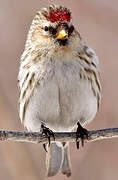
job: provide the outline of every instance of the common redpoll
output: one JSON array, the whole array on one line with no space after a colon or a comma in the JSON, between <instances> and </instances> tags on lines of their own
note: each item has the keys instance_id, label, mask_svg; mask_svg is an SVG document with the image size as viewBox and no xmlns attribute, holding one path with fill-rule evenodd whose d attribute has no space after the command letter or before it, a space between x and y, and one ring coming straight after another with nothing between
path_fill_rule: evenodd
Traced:
<instances>
[{"instance_id":1,"label":"common redpoll","mask_svg":"<svg viewBox=\"0 0 118 180\"><path fill-rule=\"evenodd\" d=\"M24 51L21 58L20 67L18 78L18 83L20 94L19 102L20 106L20 111L19 113L21 121L28 130L38 132L43 128L47 129L48 136L52 134L52 132L72 131L78 125L77 133L83 138L84 134L87 136L87 130L81 127L92 121L95 116L99 106L101 93L99 78L99 74L98 59L94 51L86 45L72 23L71 11L64 7L54 5L47 8L45 8L38 12L34 18L29 31ZM56 175L60 171L70 177L71 173L70 164L68 151L69 143L62 142L64 143L54 141L47 148L46 158L47 170L47 175L50 176Z\"/></svg>"}]
</instances>

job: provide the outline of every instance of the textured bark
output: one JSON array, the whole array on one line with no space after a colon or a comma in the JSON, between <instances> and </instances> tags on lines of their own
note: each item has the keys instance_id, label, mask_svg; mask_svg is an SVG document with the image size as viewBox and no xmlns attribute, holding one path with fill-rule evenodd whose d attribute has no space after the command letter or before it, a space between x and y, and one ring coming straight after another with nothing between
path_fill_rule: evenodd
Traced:
<instances>
[{"instance_id":1,"label":"textured bark","mask_svg":"<svg viewBox=\"0 0 118 180\"><path fill-rule=\"evenodd\" d=\"M47 139L45 135L42 136L41 133L33 132L20 132L14 131L0 130L0 141L15 141L24 142L41 143L46 143L47 141ZM88 138L87 140L85 136L85 142L94 141L105 139L118 137L118 128L110 128L108 129L104 129L98 130L88 131ZM76 132L58 132L60 133L55 132L54 134L55 138L56 141L60 141L64 142L68 141L70 142L74 142L76 138ZM51 141L54 141L53 137L51 137ZM80 139L77 140L80 141Z\"/></svg>"}]
</instances>

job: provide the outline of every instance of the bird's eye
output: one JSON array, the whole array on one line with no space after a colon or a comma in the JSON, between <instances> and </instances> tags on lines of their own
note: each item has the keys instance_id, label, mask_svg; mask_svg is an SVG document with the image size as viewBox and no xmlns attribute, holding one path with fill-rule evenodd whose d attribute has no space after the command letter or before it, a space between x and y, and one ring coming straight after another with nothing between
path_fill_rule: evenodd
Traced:
<instances>
[{"instance_id":1,"label":"bird's eye","mask_svg":"<svg viewBox=\"0 0 118 180\"><path fill-rule=\"evenodd\" d=\"M74 30L74 26L71 26L69 29L69 35L71 35L71 34Z\"/></svg>"},{"instance_id":2,"label":"bird's eye","mask_svg":"<svg viewBox=\"0 0 118 180\"><path fill-rule=\"evenodd\" d=\"M48 31L49 28L46 26L44 28L45 31Z\"/></svg>"}]
</instances>

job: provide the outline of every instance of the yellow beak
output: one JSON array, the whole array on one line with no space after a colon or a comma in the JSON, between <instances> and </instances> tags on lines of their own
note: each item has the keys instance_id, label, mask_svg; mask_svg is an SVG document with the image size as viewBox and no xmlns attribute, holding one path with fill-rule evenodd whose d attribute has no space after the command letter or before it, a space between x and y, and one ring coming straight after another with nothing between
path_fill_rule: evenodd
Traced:
<instances>
[{"instance_id":1,"label":"yellow beak","mask_svg":"<svg viewBox=\"0 0 118 180\"><path fill-rule=\"evenodd\" d=\"M68 37L68 33L64 30L66 29L62 29L58 31L57 35L57 39L62 39L62 40L67 38Z\"/></svg>"}]
</instances>

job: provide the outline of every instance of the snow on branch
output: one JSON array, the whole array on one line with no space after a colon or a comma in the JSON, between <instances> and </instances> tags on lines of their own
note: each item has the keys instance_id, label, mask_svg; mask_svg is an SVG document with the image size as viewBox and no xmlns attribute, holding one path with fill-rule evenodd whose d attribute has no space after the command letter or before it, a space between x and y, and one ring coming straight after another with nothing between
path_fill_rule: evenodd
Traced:
<instances>
[{"instance_id":1,"label":"snow on branch","mask_svg":"<svg viewBox=\"0 0 118 180\"><path fill-rule=\"evenodd\" d=\"M40 143L44 143L48 142L46 137L45 135L41 135L41 133L33 132L20 132L14 131L0 130L0 141L14 141L25 142ZM118 128L108 128L110 129L106 129L96 130L88 131L88 138L87 140L85 136L85 142L94 141L105 139L113 138L118 137ZM64 142L68 141L71 142L75 142L76 138L76 132L56 132L54 133L55 139L56 141L60 141ZM51 137L51 141L54 141L53 137ZM80 142L80 139L79 140Z\"/></svg>"}]
</instances>

